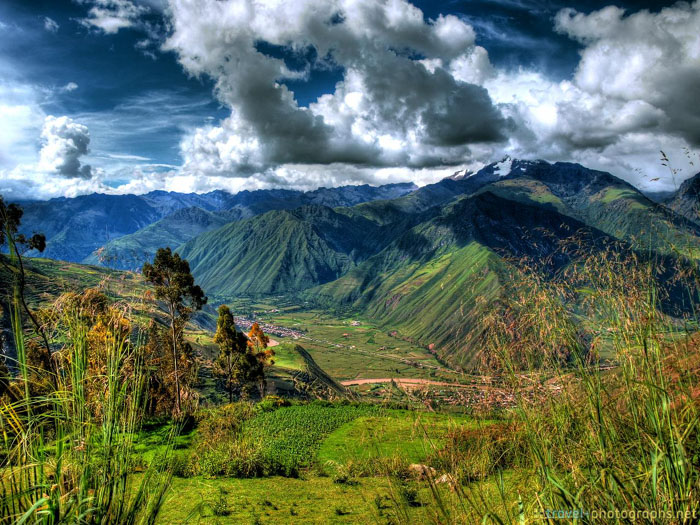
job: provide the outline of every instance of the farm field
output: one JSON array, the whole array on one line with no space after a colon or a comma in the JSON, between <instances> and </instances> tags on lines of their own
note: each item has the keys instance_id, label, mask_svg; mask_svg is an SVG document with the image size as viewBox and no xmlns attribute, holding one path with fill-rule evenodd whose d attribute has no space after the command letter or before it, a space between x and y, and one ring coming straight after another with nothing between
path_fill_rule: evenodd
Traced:
<instances>
[{"instance_id":1,"label":"farm field","mask_svg":"<svg viewBox=\"0 0 700 525\"><path fill-rule=\"evenodd\" d=\"M477 421L462 415L450 415L381 408L368 405L328 404L316 403L298 404L259 413L242 425L241 440L256 438L261 444L264 460L284 466L295 466L287 474L248 478L206 475L176 475L168 492L158 523L394 523L400 513L404 513L414 524L435 518L438 512L429 482L411 471L445 447L450 432L465 428L474 429L491 425L489 421ZM196 447L198 429L182 440L177 452L182 458ZM432 486L452 505L457 505L456 497L446 483ZM475 483L475 490L495 490L490 483ZM435 471L433 476L436 480L442 472Z\"/></svg>"},{"instance_id":2,"label":"farm field","mask_svg":"<svg viewBox=\"0 0 700 525\"><path fill-rule=\"evenodd\" d=\"M264 312L256 312L256 320L298 331L304 335L296 341L306 348L320 367L339 381L364 378L403 377L449 380L454 381L459 379L459 375L439 362L429 350L402 339L390 329L378 327L369 320L355 317L339 318L329 313L318 310L304 310L288 307L288 311L268 305L255 305L266 307ZM290 338L279 338L283 341Z\"/></svg>"}]
</instances>

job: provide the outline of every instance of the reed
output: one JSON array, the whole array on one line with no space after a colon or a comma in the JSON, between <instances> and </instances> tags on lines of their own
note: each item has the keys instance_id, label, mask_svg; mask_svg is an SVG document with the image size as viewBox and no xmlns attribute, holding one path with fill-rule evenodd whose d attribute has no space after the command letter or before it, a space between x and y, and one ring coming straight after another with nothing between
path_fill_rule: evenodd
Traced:
<instances>
[{"instance_id":1,"label":"reed","mask_svg":"<svg viewBox=\"0 0 700 525\"><path fill-rule=\"evenodd\" d=\"M28 336L24 329L20 304L20 289L15 281L11 316L17 359L18 374L11 388L14 395L0 404L0 428L2 432L2 453L0 457L0 523L26 523L147 524L155 522L171 480L169 461L174 436L170 436L163 459L142 473L136 473L132 461L135 437L139 429L146 402L146 383L150 372L143 359L140 329L132 324L130 308L125 304L107 305L89 299L90 293L64 295L54 305L46 322L51 328L52 340L51 370L33 370L27 359ZM38 393L33 391L32 382L38 372L50 375L49 388ZM14 268L19 268L17 251L10 240L10 257Z\"/></svg>"}]
</instances>

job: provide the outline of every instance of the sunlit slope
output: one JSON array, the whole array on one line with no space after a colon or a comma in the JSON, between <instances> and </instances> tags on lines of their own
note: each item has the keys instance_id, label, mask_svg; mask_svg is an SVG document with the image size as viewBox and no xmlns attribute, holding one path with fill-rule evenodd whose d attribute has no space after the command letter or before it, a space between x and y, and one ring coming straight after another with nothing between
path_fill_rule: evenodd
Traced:
<instances>
[{"instance_id":1,"label":"sunlit slope","mask_svg":"<svg viewBox=\"0 0 700 525\"><path fill-rule=\"evenodd\" d=\"M443 208L439 215L409 230L382 251L352 270L340 279L309 291L305 296L323 305L360 312L398 330L400 336L407 337L425 345L434 344L439 355L463 366L471 364L478 356L478 350L465 347L470 334L478 329L479 310L499 296L503 279L508 277L511 258L526 258L547 263L549 269L554 270L567 264L570 259L560 251L560 243L572 240L596 247L609 238L605 234L553 209L504 199L489 191L470 197L464 197Z\"/></svg>"},{"instance_id":2,"label":"sunlit slope","mask_svg":"<svg viewBox=\"0 0 700 525\"><path fill-rule=\"evenodd\" d=\"M214 297L227 297L294 292L322 283L332 281L347 272L367 251L373 240L372 234L380 229L377 224L361 216L347 215L322 206L305 206L295 210L273 211L260 216L228 224L218 229L199 236L178 248L181 255L188 260L198 283Z\"/></svg>"},{"instance_id":3,"label":"sunlit slope","mask_svg":"<svg viewBox=\"0 0 700 525\"><path fill-rule=\"evenodd\" d=\"M508 199L549 207L633 245L639 249L650 249L662 253L674 253L681 249L695 254L700 246L700 228L696 224L665 206L653 202L631 185L608 173L589 169L577 164L565 163L550 164L542 161L513 161L511 170L506 177L481 189L494 193Z\"/></svg>"},{"instance_id":4,"label":"sunlit slope","mask_svg":"<svg viewBox=\"0 0 700 525\"><path fill-rule=\"evenodd\" d=\"M79 292L89 288L100 288L115 298L132 301L141 300L147 287L140 275L134 273L111 270L106 268L40 258L23 258L26 277L25 295L28 303L32 306L44 305L58 297L63 292ZM12 275L5 265L0 264L0 300L7 301L12 289Z\"/></svg>"}]
</instances>

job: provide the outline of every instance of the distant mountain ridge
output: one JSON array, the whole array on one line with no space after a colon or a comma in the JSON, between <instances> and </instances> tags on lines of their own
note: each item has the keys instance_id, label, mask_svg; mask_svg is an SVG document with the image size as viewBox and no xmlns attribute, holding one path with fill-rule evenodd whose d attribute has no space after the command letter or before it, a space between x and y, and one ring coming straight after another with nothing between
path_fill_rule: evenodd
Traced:
<instances>
[{"instance_id":1,"label":"distant mountain ridge","mask_svg":"<svg viewBox=\"0 0 700 525\"><path fill-rule=\"evenodd\" d=\"M181 209L195 207L208 212L225 212L222 216L227 222L256 215L272 209L292 209L305 204L321 204L335 206L348 206L375 199L394 198L414 190L415 186L411 183L399 183L375 187L367 185L332 188L321 188L308 192L281 189L245 191L234 194L219 190L203 194L155 191L142 195L116 195L94 194L70 198L61 197L45 201L25 201L20 203L25 211L22 223L22 232L43 232L47 238L47 246L43 256L64 261L99 263L99 254L92 253L113 240L136 232ZM211 218L196 222L192 235L199 234ZM118 262L120 254L112 254L107 249L106 262L111 257ZM159 237L158 230L147 232L146 237ZM140 256L140 252L131 252L126 261L133 261L135 253ZM114 268L126 268L129 264L114 264ZM181 243L189 238L178 237L174 242ZM174 220L182 225L182 217L175 216ZM174 235L178 228L172 227L169 235Z\"/></svg>"},{"instance_id":2,"label":"distant mountain ridge","mask_svg":"<svg viewBox=\"0 0 700 525\"><path fill-rule=\"evenodd\" d=\"M346 208L307 206L293 210L275 211L230 224L193 238L178 249L190 262L195 277L215 300L224 302L239 296L292 295L325 309L345 311L367 316L419 344L434 344L440 356L459 366L471 367L479 355L468 343L478 330L479 309L497 299L513 269L512 261L525 257L538 261L547 261L551 272L566 266L571 260L561 248L565 243L591 253L620 242L629 249L671 257L679 245L700 251L700 229L698 225L644 196L631 185L606 172L591 170L577 164L505 159L479 171L445 179L395 199L373 201Z\"/></svg>"}]
</instances>

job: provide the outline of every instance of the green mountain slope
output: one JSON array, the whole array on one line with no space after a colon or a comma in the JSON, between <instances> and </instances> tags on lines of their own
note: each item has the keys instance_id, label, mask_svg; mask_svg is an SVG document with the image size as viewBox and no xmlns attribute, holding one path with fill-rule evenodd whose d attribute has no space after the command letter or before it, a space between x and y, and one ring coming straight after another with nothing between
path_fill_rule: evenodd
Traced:
<instances>
[{"instance_id":1,"label":"green mountain slope","mask_svg":"<svg viewBox=\"0 0 700 525\"><path fill-rule=\"evenodd\" d=\"M512 161L511 170L503 179L484 187L479 191L489 191L509 199L550 207L619 239L645 249L651 248L661 253L670 253L680 249L698 253L697 248L700 244L700 228L694 223L665 206L653 202L631 185L608 173L585 168L577 164L565 163L550 164L543 161Z\"/></svg>"},{"instance_id":2,"label":"green mountain slope","mask_svg":"<svg viewBox=\"0 0 700 525\"><path fill-rule=\"evenodd\" d=\"M229 222L250 218L272 210L295 209L305 205L314 205L334 207L343 206L351 206L370 201L398 198L417 189L412 183L398 183L375 187L367 185L322 188L312 191L304 192L293 190L267 190L243 191L233 195L221 191L218 200L210 202L216 192L202 196L208 197L207 206L191 206L178 209L169 215L130 234L118 237L108 242L87 256L82 262L89 264L100 264L114 269L139 270L145 262L152 259L158 248L168 246L175 248L200 234L217 228ZM219 207L212 208L214 204Z\"/></svg>"},{"instance_id":3,"label":"green mountain slope","mask_svg":"<svg viewBox=\"0 0 700 525\"><path fill-rule=\"evenodd\" d=\"M668 200L666 204L677 213L700 225L700 172L698 174L683 182L676 193Z\"/></svg>"},{"instance_id":4,"label":"green mountain slope","mask_svg":"<svg viewBox=\"0 0 700 525\"><path fill-rule=\"evenodd\" d=\"M131 234L120 237L106 244L86 258L82 263L89 264L100 264L112 268L136 271L140 269L145 261L152 260L159 247L168 247L175 248L190 239L204 232L220 227L228 222L227 217L196 207L188 207L174 212L166 217Z\"/></svg>"},{"instance_id":5,"label":"green mountain slope","mask_svg":"<svg viewBox=\"0 0 700 525\"><path fill-rule=\"evenodd\" d=\"M475 196L464 197L442 208L439 215L407 231L383 250L337 280L308 291L304 296L321 305L358 311L398 331L403 336L425 345L434 345L439 355L455 364L467 367L478 358L478 352L465 346L469 335L478 328L479 310L501 294L501 282L508 277L509 266L508 257L530 257L541 261L551 256L554 268L565 265L569 259L558 251L560 241L584 238L593 246L609 238L603 233L558 212L552 207L507 200L490 192L482 192Z\"/></svg>"},{"instance_id":6,"label":"green mountain slope","mask_svg":"<svg viewBox=\"0 0 700 525\"><path fill-rule=\"evenodd\" d=\"M343 213L322 206L305 206L294 210L274 211L252 218L230 223L216 230L203 234L181 246L177 251L190 262L193 274L207 292L218 299L244 295L277 294L296 291L336 279L365 257L373 243L372 234L379 231L380 226L361 216Z\"/></svg>"}]
</instances>

